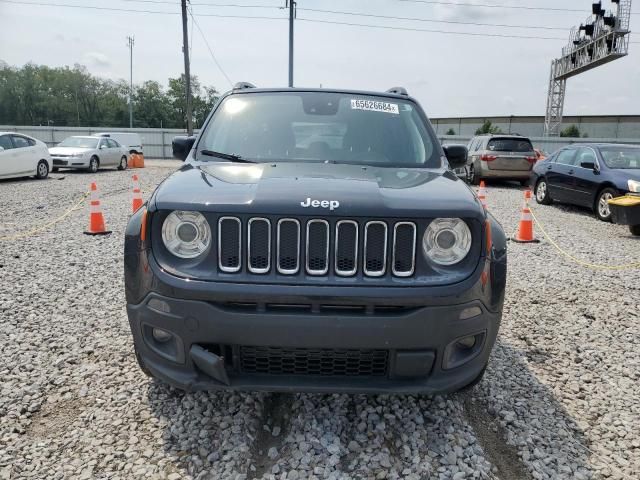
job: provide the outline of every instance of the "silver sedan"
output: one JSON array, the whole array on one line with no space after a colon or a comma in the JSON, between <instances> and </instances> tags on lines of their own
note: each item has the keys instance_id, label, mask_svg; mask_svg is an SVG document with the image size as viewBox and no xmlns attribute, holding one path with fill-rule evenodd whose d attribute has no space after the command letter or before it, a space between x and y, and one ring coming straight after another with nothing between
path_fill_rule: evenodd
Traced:
<instances>
[{"instance_id":1,"label":"silver sedan","mask_svg":"<svg viewBox=\"0 0 640 480\"><path fill-rule=\"evenodd\" d=\"M61 168L84 169L93 173L97 172L100 167L116 167L120 170L127 169L128 155L127 149L111 138L87 136L73 136L67 138L56 146L49 149L53 164L53 172Z\"/></svg>"}]
</instances>

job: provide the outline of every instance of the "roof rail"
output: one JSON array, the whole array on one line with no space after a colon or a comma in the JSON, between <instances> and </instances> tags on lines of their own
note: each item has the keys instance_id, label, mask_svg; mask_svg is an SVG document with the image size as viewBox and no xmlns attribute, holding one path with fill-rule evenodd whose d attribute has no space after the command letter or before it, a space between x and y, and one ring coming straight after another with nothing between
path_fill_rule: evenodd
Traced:
<instances>
[{"instance_id":1,"label":"roof rail","mask_svg":"<svg viewBox=\"0 0 640 480\"><path fill-rule=\"evenodd\" d=\"M238 90L247 89L256 88L255 85L252 84L248 82L238 82L233 86L233 90Z\"/></svg>"},{"instance_id":2,"label":"roof rail","mask_svg":"<svg viewBox=\"0 0 640 480\"><path fill-rule=\"evenodd\" d=\"M399 95L408 96L408 94L407 90L403 87L392 87L385 92L388 93Z\"/></svg>"}]
</instances>

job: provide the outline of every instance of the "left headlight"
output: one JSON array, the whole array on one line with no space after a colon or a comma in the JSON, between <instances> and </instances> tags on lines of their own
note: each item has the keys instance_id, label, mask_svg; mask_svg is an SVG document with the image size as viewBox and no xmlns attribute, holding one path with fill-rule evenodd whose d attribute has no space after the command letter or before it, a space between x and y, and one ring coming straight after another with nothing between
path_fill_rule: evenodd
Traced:
<instances>
[{"instance_id":1,"label":"left headlight","mask_svg":"<svg viewBox=\"0 0 640 480\"><path fill-rule=\"evenodd\" d=\"M640 181L633 180L629 179L628 182L628 188L630 192L635 193L640 193Z\"/></svg>"},{"instance_id":2,"label":"left headlight","mask_svg":"<svg viewBox=\"0 0 640 480\"><path fill-rule=\"evenodd\" d=\"M424 234L423 239L422 246L425 257L430 260L439 265L447 266L456 264L463 260L471 249L471 233L467 225L462 219L456 218L437 218L431 222Z\"/></svg>"},{"instance_id":3,"label":"left headlight","mask_svg":"<svg viewBox=\"0 0 640 480\"><path fill-rule=\"evenodd\" d=\"M188 259L198 257L209 248L211 241L211 231L208 223L204 216L198 212L190 211L174 211L165 218L162 228L162 239L167 249L174 255L178 257Z\"/></svg>"}]
</instances>

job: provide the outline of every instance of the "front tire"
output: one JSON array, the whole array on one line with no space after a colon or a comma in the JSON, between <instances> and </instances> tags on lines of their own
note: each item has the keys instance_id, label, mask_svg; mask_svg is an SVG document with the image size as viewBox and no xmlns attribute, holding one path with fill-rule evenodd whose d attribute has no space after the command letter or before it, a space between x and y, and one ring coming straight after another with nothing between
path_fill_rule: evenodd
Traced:
<instances>
[{"instance_id":1,"label":"front tire","mask_svg":"<svg viewBox=\"0 0 640 480\"><path fill-rule=\"evenodd\" d=\"M469 167L469 183L472 185L478 186L480 184L480 180L481 180L477 174L475 168L473 164L472 163Z\"/></svg>"},{"instance_id":2,"label":"front tire","mask_svg":"<svg viewBox=\"0 0 640 480\"><path fill-rule=\"evenodd\" d=\"M126 170L127 166L127 157L123 155L118 166L118 170L122 170L120 171Z\"/></svg>"},{"instance_id":3,"label":"front tire","mask_svg":"<svg viewBox=\"0 0 640 480\"><path fill-rule=\"evenodd\" d=\"M40 160L37 166L36 173L36 178L39 179L45 179L48 177L49 171L49 167L46 161L44 160Z\"/></svg>"},{"instance_id":4,"label":"front tire","mask_svg":"<svg viewBox=\"0 0 640 480\"><path fill-rule=\"evenodd\" d=\"M595 211L596 217L602 221L611 222L611 212L608 200L612 199L620 195L614 188L606 187L598 194L595 206Z\"/></svg>"},{"instance_id":5,"label":"front tire","mask_svg":"<svg viewBox=\"0 0 640 480\"><path fill-rule=\"evenodd\" d=\"M86 170L90 173L95 173L98 171L99 167L99 161L97 157L93 156L90 160L89 166Z\"/></svg>"},{"instance_id":6,"label":"front tire","mask_svg":"<svg viewBox=\"0 0 640 480\"><path fill-rule=\"evenodd\" d=\"M552 199L550 196L548 189L548 185L545 178L543 178L538 181L536 185L535 191L536 203L544 205L548 205L552 203Z\"/></svg>"}]
</instances>

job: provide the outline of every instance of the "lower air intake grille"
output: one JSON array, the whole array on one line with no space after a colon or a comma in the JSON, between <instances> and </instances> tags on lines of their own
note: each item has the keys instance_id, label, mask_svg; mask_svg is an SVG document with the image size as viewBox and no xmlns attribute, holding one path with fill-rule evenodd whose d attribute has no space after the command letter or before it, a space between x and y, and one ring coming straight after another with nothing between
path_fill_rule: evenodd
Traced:
<instances>
[{"instance_id":1,"label":"lower air intake grille","mask_svg":"<svg viewBox=\"0 0 640 480\"><path fill-rule=\"evenodd\" d=\"M240 346L240 365L243 373L281 375L351 376L386 376L388 369L388 350L326 349L316 349L246 346Z\"/></svg>"}]
</instances>

